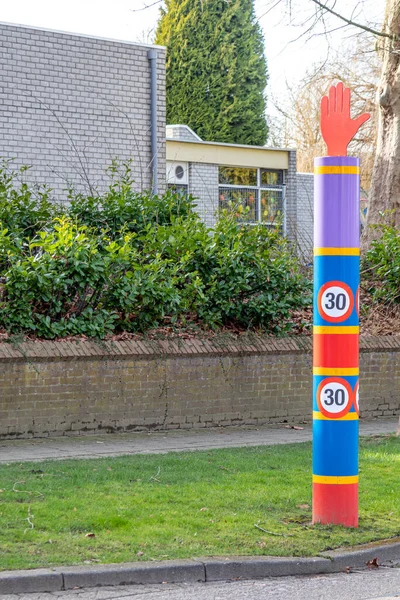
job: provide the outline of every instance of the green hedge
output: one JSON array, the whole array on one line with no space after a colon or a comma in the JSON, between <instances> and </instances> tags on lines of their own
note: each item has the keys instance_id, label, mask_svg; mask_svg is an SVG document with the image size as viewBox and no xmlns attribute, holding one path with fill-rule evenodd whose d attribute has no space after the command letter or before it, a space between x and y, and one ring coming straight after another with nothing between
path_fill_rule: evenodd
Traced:
<instances>
[{"instance_id":1,"label":"green hedge","mask_svg":"<svg viewBox=\"0 0 400 600\"><path fill-rule=\"evenodd\" d=\"M364 287L369 293L374 301L385 304L400 304L400 231L396 227L389 225L379 225L374 227L379 233L379 237L371 242L371 246L364 256L362 266L362 277L364 281Z\"/></svg>"},{"instance_id":2,"label":"green hedge","mask_svg":"<svg viewBox=\"0 0 400 600\"><path fill-rule=\"evenodd\" d=\"M279 335L291 329L291 311L311 303L310 282L304 277L288 244L276 230L270 231L264 225L244 226L237 222L234 210L222 213L214 230L207 228L195 211L195 200L168 193L160 197L133 192L129 162L121 173L113 164L111 183L106 193L93 197L70 193L70 204L64 210L49 201L49 192L44 188L32 188L18 182L23 173L10 173L7 163L0 170L0 327L11 333L33 333L43 339L83 334L94 337L103 337L112 332L129 331L145 331L168 322L180 325L194 321L202 326L214 328L235 324L243 328L261 328Z\"/></svg>"}]
</instances>

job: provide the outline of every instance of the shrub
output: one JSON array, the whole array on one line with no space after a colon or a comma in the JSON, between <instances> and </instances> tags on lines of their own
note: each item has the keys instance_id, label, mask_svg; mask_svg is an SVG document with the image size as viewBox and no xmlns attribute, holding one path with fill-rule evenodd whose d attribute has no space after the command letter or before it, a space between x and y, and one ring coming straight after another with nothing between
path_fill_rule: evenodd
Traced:
<instances>
[{"instance_id":1,"label":"shrub","mask_svg":"<svg viewBox=\"0 0 400 600\"><path fill-rule=\"evenodd\" d=\"M86 225L99 233L106 230L111 237L118 237L122 231L133 232L143 232L149 224L169 224L174 216L186 216L192 212L194 201L192 197L178 196L170 191L166 192L162 197L145 192L141 193L135 192L132 188L133 182L130 161L123 163L121 170L114 161L108 171L111 179L108 190L103 194L96 197L92 196L87 197L70 191L70 204L68 210L68 215L79 224Z\"/></svg>"},{"instance_id":2,"label":"shrub","mask_svg":"<svg viewBox=\"0 0 400 600\"><path fill-rule=\"evenodd\" d=\"M164 259L157 252L151 255L138 252L131 242L136 238L127 235L125 239L124 246L120 246L117 252L118 258L112 262L112 269L110 269L108 285L104 295L104 306L118 314L117 330L134 331L142 331L159 325L165 317L179 313L180 301L179 290L175 287L174 274L176 267Z\"/></svg>"},{"instance_id":3,"label":"shrub","mask_svg":"<svg viewBox=\"0 0 400 600\"><path fill-rule=\"evenodd\" d=\"M44 196L42 206L35 208L28 188L18 191L11 180L6 184L14 201L15 214L4 210L4 222L0 229L0 267L3 280L0 290L0 326L11 332L26 333L31 332L40 337L51 338L82 334L93 337L102 337L117 331L144 331L167 322L185 322L195 319L212 328L234 324L244 327L258 327L276 333L284 333L291 328L290 312L311 302L311 285L301 274L287 241L281 238L277 230L270 231L262 224L249 226L238 223L233 209L222 214L214 230L208 229L194 210L194 200L169 193L159 198L132 191L129 165L125 165L122 178L117 180L114 169L110 189L99 197L71 196L71 204L61 216L58 210L47 206L48 200ZM21 208L26 199L27 214L24 222Z\"/></svg>"},{"instance_id":4,"label":"shrub","mask_svg":"<svg viewBox=\"0 0 400 600\"><path fill-rule=\"evenodd\" d=\"M260 327L278 334L287 331L293 326L289 318L291 310L311 304L311 284L301 274L296 259L289 246L287 240L281 237L277 229L269 229L262 224L251 226L244 226L237 223L234 211L223 214L217 223L209 250L208 272L204 292L204 300L198 307L200 317L210 324L221 325L232 321L243 327Z\"/></svg>"},{"instance_id":5,"label":"shrub","mask_svg":"<svg viewBox=\"0 0 400 600\"><path fill-rule=\"evenodd\" d=\"M9 266L11 257L22 253L23 250L22 246L23 244L21 239L15 236L11 236L7 228L3 228L0 222L0 275L4 273L8 266Z\"/></svg>"},{"instance_id":6,"label":"shrub","mask_svg":"<svg viewBox=\"0 0 400 600\"><path fill-rule=\"evenodd\" d=\"M379 238L373 241L363 260L363 273L367 289L375 301L386 303L400 303L400 233L398 229L389 225L380 225L379 227L381 234Z\"/></svg>"},{"instance_id":7,"label":"shrub","mask_svg":"<svg viewBox=\"0 0 400 600\"><path fill-rule=\"evenodd\" d=\"M15 332L31 331L41 337L50 338L82 334L94 337L102 337L118 329L134 331L156 326L168 314L173 314L179 305L179 294L174 285L173 274L175 266L158 255L148 256L139 253L132 242L135 236L126 233L118 242L95 234L85 226L73 224L67 217L54 222L51 231L41 232L29 245L29 250L23 255L11 255L11 263L5 274L5 283L2 288L2 301L0 305L0 322L8 331Z\"/></svg>"},{"instance_id":8,"label":"shrub","mask_svg":"<svg viewBox=\"0 0 400 600\"><path fill-rule=\"evenodd\" d=\"M70 334L83 334L101 337L113 329L113 322L116 318L115 314L102 308L100 299L107 281L107 272L110 266L110 261L103 251L96 237L91 235L84 226L77 227L64 218L53 223L51 231L40 232L37 238L30 242L27 251L24 255L16 255L11 258L11 264L5 274L6 278L0 310L0 322L10 331L31 331L45 338L61 337Z\"/></svg>"},{"instance_id":9,"label":"shrub","mask_svg":"<svg viewBox=\"0 0 400 600\"><path fill-rule=\"evenodd\" d=\"M29 240L39 231L43 229L58 215L60 210L58 206L49 200L50 190L43 186L30 187L24 180L24 175L28 167L21 167L18 171L12 170L10 161L1 161L0 166L0 221L3 227L7 229L10 236L17 237L23 240Z\"/></svg>"}]
</instances>

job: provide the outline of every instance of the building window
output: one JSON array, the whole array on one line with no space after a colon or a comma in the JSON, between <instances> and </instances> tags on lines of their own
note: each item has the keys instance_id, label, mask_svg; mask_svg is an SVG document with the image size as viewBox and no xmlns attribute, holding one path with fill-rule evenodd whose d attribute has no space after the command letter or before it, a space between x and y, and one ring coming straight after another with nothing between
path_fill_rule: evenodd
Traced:
<instances>
[{"instance_id":1,"label":"building window","mask_svg":"<svg viewBox=\"0 0 400 600\"><path fill-rule=\"evenodd\" d=\"M260 220L264 223L272 225L281 224L283 216L283 190L271 189L262 189L260 193Z\"/></svg>"},{"instance_id":2,"label":"building window","mask_svg":"<svg viewBox=\"0 0 400 600\"><path fill-rule=\"evenodd\" d=\"M219 167L219 209L242 206L244 210L238 210L237 217L241 222L250 223L262 222L270 227L284 227L284 172L280 170L225 167Z\"/></svg>"},{"instance_id":3,"label":"building window","mask_svg":"<svg viewBox=\"0 0 400 600\"><path fill-rule=\"evenodd\" d=\"M219 167L219 184L224 185L255 186L257 186L257 169L245 168L237 167Z\"/></svg>"},{"instance_id":4,"label":"building window","mask_svg":"<svg viewBox=\"0 0 400 600\"><path fill-rule=\"evenodd\" d=\"M219 186L219 203L220 209L228 208L232 206L242 206L248 210L238 213L238 219L245 222L254 222L258 220L258 216L257 212L258 208L258 193L256 189L250 189L243 187L239 188L233 187L229 187Z\"/></svg>"},{"instance_id":5,"label":"building window","mask_svg":"<svg viewBox=\"0 0 400 600\"><path fill-rule=\"evenodd\" d=\"M279 185L283 185L284 181L283 180L283 171L279 170L261 169L261 185L262 187Z\"/></svg>"}]
</instances>

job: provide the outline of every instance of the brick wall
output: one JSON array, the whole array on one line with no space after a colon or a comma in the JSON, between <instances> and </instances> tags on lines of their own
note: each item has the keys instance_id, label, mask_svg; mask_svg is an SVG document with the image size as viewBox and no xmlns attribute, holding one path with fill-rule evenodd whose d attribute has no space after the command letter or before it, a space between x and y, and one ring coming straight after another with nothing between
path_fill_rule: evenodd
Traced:
<instances>
[{"instance_id":1,"label":"brick wall","mask_svg":"<svg viewBox=\"0 0 400 600\"><path fill-rule=\"evenodd\" d=\"M247 342L177 340L173 341L123 341L97 344L93 342L29 342L18 345L0 344L0 437L24 437L74 433L79 434L147 429L190 428L311 420L311 338L276 339L259 337ZM362 338L361 349L360 405L363 417L400 414L400 337Z\"/></svg>"},{"instance_id":2,"label":"brick wall","mask_svg":"<svg viewBox=\"0 0 400 600\"><path fill-rule=\"evenodd\" d=\"M219 195L218 186L219 182L218 173L218 165L197 163L190 163L189 168L189 191L197 200L197 209L203 221L210 227L214 226L217 216Z\"/></svg>"},{"instance_id":3,"label":"brick wall","mask_svg":"<svg viewBox=\"0 0 400 600\"><path fill-rule=\"evenodd\" d=\"M296 170L297 162L295 149L294 150L289 151L289 161L286 177L285 212L284 216L285 222L285 228L286 234L289 240L296 241L297 214L297 181Z\"/></svg>"},{"instance_id":4,"label":"brick wall","mask_svg":"<svg viewBox=\"0 0 400 600\"><path fill-rule=\"evenodd\" d=\"M133 172L137 189L149 189L151 185L150 88L150 65L147 56L149 48L141 45L0 23L0 60L1 74L0 97L0 158L16 158L15 165L32 165L29 178L34 181L47 184L54 189L54 196L59 199L65 198L65 189L70 183L80 190L88 191L89 184L102 188L107 181L104 170L116 156L120 161L133 158ZM165 182L165 48L158 48L158 122L157 126L159 170L159 182Z\"/></svg>"},{"instance_id":5,"label":"brick wall","mask_svg":"<svg viewBox=\"0 0 400 600\"><path fill-rule=\"evenodd\" d=\"M296 232L298 248L303 259L307 262L312 262L313 256L313 219L314 187L314 178L313 174L305 173L297 173L297 228Z\"/></svg>"}]
</instances>

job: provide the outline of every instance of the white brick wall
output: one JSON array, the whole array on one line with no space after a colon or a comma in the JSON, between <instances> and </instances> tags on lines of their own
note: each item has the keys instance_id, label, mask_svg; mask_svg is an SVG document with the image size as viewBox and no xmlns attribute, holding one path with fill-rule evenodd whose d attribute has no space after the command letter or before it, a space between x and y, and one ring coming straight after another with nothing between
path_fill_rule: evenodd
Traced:
<instances>
[{"instance_id":1,"label":"white brick wall","mask_svg":"<svg viewBox=\"0 0 400 600\"><path fill-rule=\"evenodd\" d=\"M313 213L314 191L314 178L313 174L305 173L297 173L297 240L300 254L308 261L312 261L313 251Z\"/></svg>"},{"instance_id":2,"label":"white brick wall","mask_svg":"<svg viewBox=\"0 0 400 600\"><path fill-rule=\"evenodd\" d=\"M54 191L54 196L59 199L65 198L65 190L68 184L87 192L89 185L102 188L106 181L104 170L116 156L120 161L133 158L133 171L137 189L148 189L151 185L150 96L150 65L147 57L148 47L140 45L4 24L0 24L0 157L15 158L15 165L32 165L29 178L40 183L47 183ZM158 117L159 181L165 183L165 49L158 48Z\"/></svg>"},{"instance_id":3,"label":"white brick wall","mask_svg":"<svg viewBox=\"0 0 400 600\"><path fill-rule=\"evenodd\" d=\"M218 208L218 165L212 164L190 163L189 168L189 193L197 199L197 209L201 217L207 225L211 227L215 224Z\"/></svg>"},{"instance_id":4,"label":"white brick wall","mask_svg":"<svg viewBox=\"0 0 400 600\"><path fill-rule=\"evenodd\" d=\"M296 151L292 149L289 153L288 169L286 173L286 177L285 181L286 185L285 202L285 214L286 234L289 240L295 241L296 237L297 207L297 188L296 165Z\"/></svg>"}]
</instances>

